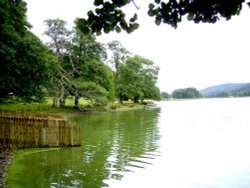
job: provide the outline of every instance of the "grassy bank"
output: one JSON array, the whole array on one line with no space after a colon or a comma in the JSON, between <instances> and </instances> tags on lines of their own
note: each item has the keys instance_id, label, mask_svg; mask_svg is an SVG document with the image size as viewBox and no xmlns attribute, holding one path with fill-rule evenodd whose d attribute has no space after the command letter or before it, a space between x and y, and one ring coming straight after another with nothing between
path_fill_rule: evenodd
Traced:
<instances>
[{"instance_id":1,"label":"grassy bank","mask_svg":"<svg viewBox=\"0 0 250 188\"><path fill-rule=\"evenodd\" d=\"M98 107L94 106L88 101L83 99L79 101L79 105L80 109L75 108L73 99L68 99L64 107L52 107L52 99L48 98L45 102L39 103L24 103L20 102L10 103L0 103L0 115L3 114L17 115L26 116L31 116L31 117L35 115L41 116L58 115L64 115L66 116L72 114L79 114L88 112L109 111L117 111L135 109L142 109L144 105L142 104L136 104L132 102L125 102L121 104L116 102L108 103L107 106L103 107Z\"/></svg>"}]
</instances>

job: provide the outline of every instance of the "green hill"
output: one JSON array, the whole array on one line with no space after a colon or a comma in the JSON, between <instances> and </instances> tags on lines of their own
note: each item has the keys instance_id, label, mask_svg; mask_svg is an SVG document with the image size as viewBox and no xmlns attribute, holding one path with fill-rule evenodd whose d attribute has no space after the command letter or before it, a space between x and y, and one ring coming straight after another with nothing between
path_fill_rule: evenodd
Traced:
<instances>
[{"instance_id":1,"label":"green hill","mask_svg":"<svg viewBox=\"0 0 250 188\"><path fill-rule=\"evenodd\" d=\"M225 83L227 84L216 85L218 86L213 86L200 90L200 93L205 96L210 98L215 97L239 97L250 96L250 83Z\"/></svg>"}]
</instances>

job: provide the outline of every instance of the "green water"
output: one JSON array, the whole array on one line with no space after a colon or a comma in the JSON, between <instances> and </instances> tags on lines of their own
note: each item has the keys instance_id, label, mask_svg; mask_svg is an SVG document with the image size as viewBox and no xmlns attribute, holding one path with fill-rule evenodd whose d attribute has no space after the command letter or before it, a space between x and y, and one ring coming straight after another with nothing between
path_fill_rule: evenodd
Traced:
<instances>
[{"instance_id":1,"label":"green water","mask_svg":"<svg viewBox=\"0 0 250 188\"><path fill-rule=\"evenodd\" d=\"M114 180L122 180L125 173L133 173L138 169L142 169L151 165L151 161L153 161L158 154L158 147L159 135L158 120L161 109L151 109L149 110L140 110L124 112L105 113L93 114L72 118L71 121L76 121L81 125L82 139L82 146L74 148L65 148L54 150L21 150L17 151L15 160L9 171L9 179L8 184L10 188L57 187L84 187L88 188L103 187L108 187L107 181Z\"/></svg>"},{"instance_id":2,"label":"green water","mask_svg":"<svg viewBox=\"0 0 250 188\"><path fill-rule=\"evenodd\" d=\"M250 98L230 98L226 99L208 99L159 102L160 109L154 109L112 113L104 113L88 115L71 119L81 124L82 142L82 147L47 150L42 149L20 150L16 153L14 162L9 173L9 188L16 188L99 188L103 187L116 188L150 188L154 187L161 188L250 188L250 150L249 146L250 140Z\"/></svg>"}]
</instances>

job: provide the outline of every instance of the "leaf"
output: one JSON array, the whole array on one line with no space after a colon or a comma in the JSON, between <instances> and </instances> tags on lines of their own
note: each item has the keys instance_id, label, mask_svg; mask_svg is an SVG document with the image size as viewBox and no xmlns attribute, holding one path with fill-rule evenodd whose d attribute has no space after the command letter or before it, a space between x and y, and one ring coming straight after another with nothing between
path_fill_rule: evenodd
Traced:
<instances>
[{"instance_id":1,"label":"leaf","mask_svg":"<svg viewBox=\"0 0 250 188\"><path fill-rule=\"evenodd\" d=\"M149 9L152 9L156 6L154 4L150 3L149 5Z\"/></svg>"},{"instance_id":2,"label":"leaf","mask_svg":"<svg viewBox=\"0 0 250 188\"><path fill-rule=\"evenodd\" d=\"M103 0L95 0L94 3L95 6L99 6L99 5L103 4Z\"/></svg>"},{"instance_id":3,"label":"leaf","mask_svg":"<svg viewBox=\"0 0 250 188\"><path fill-rule=\"evenodd\" d=\"M137 14L133 14L135 15L128 21L132 22L135 22L137 19Z\"/></svg>"},{"instance_id":4,"label":"leaf","mask_svg":"<svg viewBox=\"0 0 250 188\"><path fill-rule=\"evenodd\" d=\"M88 11L87 15L89 16L87 17L91 17L95 15L94 14L92 10L90 10L91 11Z\"/></svg>"},{"instance_id":5,"label":"leaf","mask_svg":"<svg viewBox=\"0 0 250 188\"><path fill-rule=\"evenodd\" d=\"M104 31L107 35L110 31L109 27L105 26L107 27L104 27Z\"/></svg>"},{"instance_id":6,"label":"leaf","mask_svg":"<svg viewBox=\"0 0 250 188\"><path fill-rule=\"evenodd\" d=\"M148 11L148 15L152 17L155 15L155 11L151 9L149 10Z\"/></svg>"},{"instance_id":7,"label":"leaf","mask_svg":"<svg viewBox=\"0 0 250 188\"><path fill-rule=\"evenodd\" d=\"M120 33L121 32L121 28L118 26L117 25L115 29L117 33Z\"/></svg>"},{"instance_id":8,"label":"leaf","mask_svg":"<svg viewBox=\"0 0 250 188\"><path fill-rule=\"evenodd\" d=\"M187 18L189 21L193 20L194 16L194 14L190 13L187 17Z\"/></svg>"},{"instance_id":9,"label":"leaf","mask_svg":"<svg viewBox=\"0 0 250 188\"><path fill-rule=\"evenodd\" d=\"M156 25L160 25L161 24L161 20L156 19L155 22Z\"/></svg>"},{"instance_id":10,"label":"leaf","mask_svg":"<svg viewBox=\"0 0 250 188\"><path fill-rule=\"evenodd\" d=\"M159 4L161 1L162 0L155 0L155 3Z\"/></svg>"},{"instance_id":11,"label":"leaf","mask_svg":"<svg viewBox=\"0 0 250 188\"><path fill-rule=\"evenodd\" d=\"M132 31L133 31L139 28L139 24L137 23L135 23L131 25L131 27Z\"/></svg>"}]
</instances>

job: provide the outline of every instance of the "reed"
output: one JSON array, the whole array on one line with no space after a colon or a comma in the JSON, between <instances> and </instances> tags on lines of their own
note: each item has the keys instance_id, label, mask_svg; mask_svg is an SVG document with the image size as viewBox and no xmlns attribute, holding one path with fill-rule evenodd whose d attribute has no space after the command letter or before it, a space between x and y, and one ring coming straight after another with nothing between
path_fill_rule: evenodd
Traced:
<instances>
[{"instance_id":1,"label":"reed","mask_svg":"<svg viewBox=\"0 0 250 188\"><path fill-rule=\"evenodd\" d=\"M9 147L15 149L19 148L50 147L56 147L77 146L81 144L80 130L80 126L77 124L69 124L67 120L62 118L46 117L48 118L40 117L31 117L9 116L0 116L0 142L3 147Z\"/></svg>"}]
</instances>

